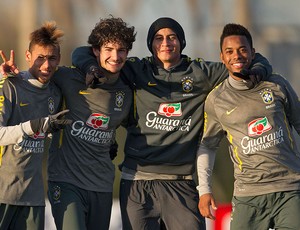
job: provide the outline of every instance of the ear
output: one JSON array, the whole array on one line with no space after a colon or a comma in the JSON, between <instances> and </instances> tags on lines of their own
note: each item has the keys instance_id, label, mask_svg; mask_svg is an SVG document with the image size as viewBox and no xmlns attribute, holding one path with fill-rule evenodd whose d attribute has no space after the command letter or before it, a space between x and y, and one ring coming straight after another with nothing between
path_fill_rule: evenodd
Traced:
<instances>
[{"instance_id":1,"label":"ear","mask_svg":"<svg viewBox=\"0 0 300 230\"><path fill-rule=\"evenodd\" d=\"M31 60L31 54L29 50L26 50L25 53L25 58L27 62L30 62Z\"/></svg>"},{"instance_id":2,"label":"ear","mask_svg":"<svg viewBox=\"0 0 300 230\"><path fill-rule=\"evenodd\" d=\"M57 65L59 65L61 58L61 54L59 52L58 60L57 61Z\"/></svg>"},{"instance_id":3,"label":"ear","mask_svg":"<svg viewBox=\"0 0 300 230\"><path fill-rule=\"evenodd\" d=\"M255 56L255 50L256 49L252 48L252 60L254 60Z\"/></svg>"},{"instance_id":4,"label":"ear","mask_svg":"<svg viewBox=\"0 0 300 230\"><path fill-rule=\"evenodd\" d=\"M92 48L93 50L94 55L97 57L101 56L100 55L100 50L95 48Z\"/></svg>"},{"instance_id":5,"label":"ear","mask_svg":"<svg viewBox=\"0 0 300 230\"><path fill-rule=\"evenodd\" d=\"M222 52L220 52L220 58L223 64L225 64L224 61L224 57Z\"/></svg>"}]
</instances>

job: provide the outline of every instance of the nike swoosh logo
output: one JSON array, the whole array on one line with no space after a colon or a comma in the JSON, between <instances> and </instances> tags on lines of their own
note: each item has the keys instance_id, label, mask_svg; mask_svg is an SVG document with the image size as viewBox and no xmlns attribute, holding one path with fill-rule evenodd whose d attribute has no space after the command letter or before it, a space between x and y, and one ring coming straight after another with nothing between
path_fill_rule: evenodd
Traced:
<instances>
[{"instance_id":1,"label":"nike swoosh logo","mask_svg":"<svg viewBox=\"0 0 300 230\"><path fill-rule=\"evenodd\" d=\"M228 111L227 109L226 114L226 115L230 115L237 107L233 108L232 110Z\"/></svg>"},{"instance_id":2,"label":"nike swoosh logo","mask_svg":"<svg viewBox=\"0 0 300 230\"><path fill-rule=\"evenodd\" d=\"M153 87L151 86L156 86L158 84L154 83L148 82L148 86Z\"/></svg>"},{"instance_id":3,"label":"nike swoosh logo","mask_svg":"<svg viewBox=\"0 0 300 230\"><path fill-rule=\"evenodd\" d=\"M92 93L82 90L81 91L80 89L79 94L84 95L90 94Z\"/></svg>"},{"instance_id":4,"label":"nike swoosh logo","mask_svg":"<svg viewBox=\"0 0 300 230\"><path fill-rule=\"evenodd\" d=\"M29 105L29 103L26 103L20 102L20 105L21 107Z\"/></svg>"}]
</instances>

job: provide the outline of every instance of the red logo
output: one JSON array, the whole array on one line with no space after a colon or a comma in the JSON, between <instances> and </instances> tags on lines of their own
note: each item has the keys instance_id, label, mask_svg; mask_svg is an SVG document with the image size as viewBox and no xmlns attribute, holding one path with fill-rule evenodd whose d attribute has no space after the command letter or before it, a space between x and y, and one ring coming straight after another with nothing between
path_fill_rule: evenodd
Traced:
<instances>
[{"instance_id":1,"label":"red logo","mask_svg":"<svg viewBox=\"0 0 300 230\"><path fill-rule=\"evenodd\" d=\"M30 136L34 139L44 139L46 135L45 134L45 133L36 132L33 136Z\"/></svg>"},{"instance_id":2,"label":"red logo","mask_svg":"<svg viewBox=\"0 0 300 230\"><path fill-rule=\"evenodd\" d=\"M251 136L258 136L265 132L266 132L272 129L272 127L269 123L267 118L265 117L261 118L259 118L252 121L248 124L248 135Z\"/></svg>"},{"instance_id":3,"label":"red logo","mask_svg":"<svg viewBox=\"0 0 300 230\"><path fill-rule=\"evenodd\" d=\"M159 107L158 114L163 115L167 117L180 116L182 115L181 104L182 103L172 103L166 104L168 103L161 103Z\"/></svg>"},{"instance_id":4,"label":"red logo","mask_svg":"<svg viewBox=\"0 0 300 230\"><path fill-rule=\"evenodd\" d=\"M106 129L108 128L109 120L110 118L107 116L103 114L98 113L95 113L91 114L86 123L89 126L95 129Z\"/></svg>"}]
</instances>

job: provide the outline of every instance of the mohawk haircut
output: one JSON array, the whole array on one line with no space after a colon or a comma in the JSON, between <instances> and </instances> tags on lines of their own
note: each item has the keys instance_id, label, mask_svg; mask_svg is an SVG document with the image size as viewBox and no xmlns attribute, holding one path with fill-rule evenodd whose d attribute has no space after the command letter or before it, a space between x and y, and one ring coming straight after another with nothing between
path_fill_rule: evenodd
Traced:
<instances>
[{"instance_id":1,"label":"mohawk haircut","mask_svg":"<svg viewBox=\"0 0 300 230\"><path fill-rule=\"evenodd\" d=\"M114 18L112 15L110 18L102 19L96 24L90 35L88 39L88 43L94 48L98 48L105 44L110 43L117 43L125 46L127 50L128 51L132 49L132 45L135 40L136 34L135 29L133 26L131 27L126 24L121 18Z\"/></svg>"},{"instance_id":2,"label":"mohawk haircut","mask_svg":"<svg viewBox=\"0 0 300 230\"><path fill-rule=\"evenodd\" d=\"M55 21L46 21L40 28L32 32L30 35L29 51L32 51L32 47L35 45L45 46L49 46L50 45L56 47L60 50L60 46L61 38L64 34L63 30L58 29Z\"/></svg>"},{"instance_id":3,"label":"mohawk haircut","mask_svg":"<svg viewBox=\"0 0 300 230\"><path fill-rule=\"evenodd\" d=\"M241 36L245 36L248 42L249 42L250 48L253 48L253 44L252 37L249 31L243 26L239 24L231 23L224 25L223 31L220 38L220 48L222 52L222 45L224 41L225 38L229 36L235 36L233 35Z\"/></svg>"}]
</instances>

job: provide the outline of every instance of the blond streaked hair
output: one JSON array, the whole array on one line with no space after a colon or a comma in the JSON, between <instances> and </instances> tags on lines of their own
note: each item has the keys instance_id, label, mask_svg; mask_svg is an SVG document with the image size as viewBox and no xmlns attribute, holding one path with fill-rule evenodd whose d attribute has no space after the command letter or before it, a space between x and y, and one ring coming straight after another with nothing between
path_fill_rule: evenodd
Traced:
<instances>
[{"instance_id":1,"label":"blond streaked hair","mask_svg":"<svg viewBox=\"0 0 300 230\"><path fill-rule=\"evenodd\" d=\"M40 28L32 32L30 35L29 51L31 52L32 48L34 45L47 46L51 45L57 47L60 51L60 45L64 32L60 29L58 29L55 21L46 21Z\"/></svg>"}]
</instances>

